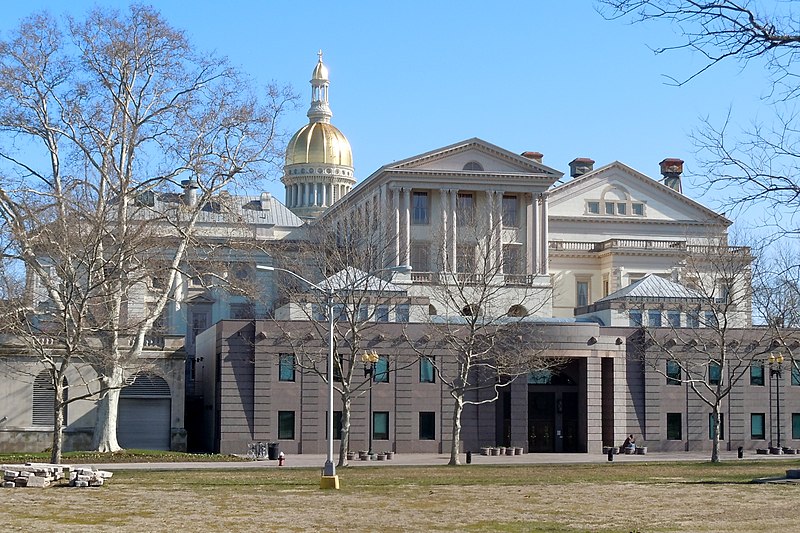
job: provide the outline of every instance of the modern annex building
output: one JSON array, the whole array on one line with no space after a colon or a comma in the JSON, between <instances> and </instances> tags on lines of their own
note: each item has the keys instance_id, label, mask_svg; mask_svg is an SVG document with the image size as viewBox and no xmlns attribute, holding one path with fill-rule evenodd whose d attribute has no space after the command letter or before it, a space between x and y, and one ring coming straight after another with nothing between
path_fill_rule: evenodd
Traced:
<instances>
[{"instance_id":1,"label":"modern annex building","mask_svg":"<svg viewBox=\"0 0 800 533\"><path fill-rule=\"evenodd\" d=\"M365 449L371 439L376 450L441 452L449 449L452 399L446 387L407 341L425 344L431 323L455 320L464 312L514 318L541 338L548 356L562 361L558 368L521 375L502 390L496 402L467 407L463 414L463 450L489 445L521 446L528 452L599 452L604 445L619 445L627 433L654 450L700 450L710 448L708 406L698 400L665 360L649 366L643 354L659 354L664 346L648 341L643 328L676 337L668 343L688 349L702 340L708 311L692 287L709 281L725 294L749 292L748 284L714 277L713 272L690 272L691 258L707 256L710 247L726 247L730 220L682 194L682 160L663 159L656 179L616 161L595 169L592 159L578 157L570 163L568 176L544 164L542 153L528 151L518 154L475 137L387 164L358 182L348 138L331 123L329 73L320 56L312 74L309 120L289 142L282 181L287 192L283 203L266 193L256 197L226 197L264 242L305 241L317 231L347 232L349 227L368 228L382 247L383 267L412 265L412 272L391 277L391 306L376 298L366 312L374 321L365 339L386 370L371 375L371 388L353 397L350 449ZM284 301L276 273L254 270L255 264L288 267L300 261L287 246L239 260L263 287L257 302L187 277L175 287L174 303L165 319L166 332L185 339L184 347L169 352L185 358L186 377L163 379L170 387L140 389L135 419L146 420L150 409L173 412L167 425L135 426L139 440L159 441L157 447L180 447L179 439L169 437L187 428L194 449L241 453L254 441L276 441L289 453L320 453L326 448L326 383L316 374L302 371L291 363L298 347L325 355L328 341L314 326L315 310L305 301ZM770 372L764 355L739 374L728 368L723 380L740 377L722 405L724 447L762 448L774 442L780 427L782 445L800 444L800 374L786 364L783 372ZM46 420L36 416L36 387L1 377L0 398L9 411L0 413L0 440L21 443L25 434L46 434ZM745 299L727 316L751 345L760 343L760 353L786 352L793 341L773 346L765 328L752 328L750 303ZM439 292L450 278L468 289L482 284L493 288L493 299L455 309ZM91 426L91 404L68 414L68 431ZM211 239L230 231L222 217L210 213L204 230ZM442 346L433 351L440 362L452 355ZM146 403L148 390L160 391L160 402ZM322 273L311 281L321 284L330 273ZM118 432L131 434L124 419Z\"/></svg>"}]
</instances>

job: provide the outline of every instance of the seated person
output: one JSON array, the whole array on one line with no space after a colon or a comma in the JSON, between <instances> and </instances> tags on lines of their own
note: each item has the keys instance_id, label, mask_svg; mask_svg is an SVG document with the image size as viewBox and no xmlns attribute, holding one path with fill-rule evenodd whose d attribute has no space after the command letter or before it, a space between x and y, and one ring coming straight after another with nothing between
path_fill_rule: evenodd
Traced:
<instances>
[{"instance_id":1,"label":"seated person","mask_svg":"<svg viewBox=\"0 0 800 533\"><path fill-rule=\"evenodd\" d=\"M625 440L622 446L620 447L620 451L624 451L623 452L627 449L635 450L635 439L633 435L631 433Z\"/></svg>"}]
</instances>

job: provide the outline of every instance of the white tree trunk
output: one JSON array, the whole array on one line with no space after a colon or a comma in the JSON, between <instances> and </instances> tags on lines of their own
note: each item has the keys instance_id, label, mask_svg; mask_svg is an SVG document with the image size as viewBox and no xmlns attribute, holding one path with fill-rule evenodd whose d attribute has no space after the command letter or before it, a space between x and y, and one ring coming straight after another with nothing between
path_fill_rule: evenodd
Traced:
<instances>
[{"instance_id":1,"label":"white tree trunk","mask_svg":"<svg viewBox=\"0 0 800 533\"><path fill-rule=\"evenodd\" d=\"M63 440L64 416L65 405L64 402L64 391L63 378L56 380L55 386L54 403L54 428L52 442L50 462L54 464L60 464L62 458Z\"/></svg>"},{"instance_id":2,"label":"white tree trunk","mask_svg":"<svg viewBox=\"0 0 800 533\"><path fill-rule=\"evenodd\" d=\"M339 452L339 457L337 466L343 467L348 465L347 454L349 450L350 423L351 405L351 398L349 394L345 395L342 395L342 427Z\"/></svg>"},{"instance_id":3,"label":"white tree trunk","mask_svg":"<svg viewBox=\"0 0 800 533\"><path fill-rule=\"evenodd\" d=\"M460 445L459 447L461 428L461 415L463 411L463 396L459 395L455 400L453 414L452 441L451 443L450 458L448 465L456 466L461 464L459 459Z\"/></svg>"},{"instance_id":4,"label":"white tree trunk","mask_svg":"<svg viewBox=\"0 0 800 533\"><path fill-rule=\"evenodd\" d=\"M122 450L117 440L117 425L119 398L120 390L123 384L123 370L115 365L110 374L100 378L101 386L105 389L97 403L96 414L96 422L94 432L92 448L100 452L113 452Z\"/></svg>"}]
</instances>

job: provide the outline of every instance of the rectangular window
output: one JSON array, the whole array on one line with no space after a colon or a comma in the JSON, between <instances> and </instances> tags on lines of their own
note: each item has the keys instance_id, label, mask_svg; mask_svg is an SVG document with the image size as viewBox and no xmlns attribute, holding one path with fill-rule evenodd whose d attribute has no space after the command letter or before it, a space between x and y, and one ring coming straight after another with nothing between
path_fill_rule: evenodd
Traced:
<instances>
[{"instance_id":1,"label":"rectangular window","mask_svg":"<svg viewBox=\"0 0 800 533\"><path fill-rule=\"evenodd\" d=\"M677 361L671 360L666 362L666 374L667 378L666 383L668 385L681 385L682 375L680 364Z\"/></svg>"},{"instance_id":2,"label":"rectangular window","mask_svg":"<svg viewBox=\"0 0 800 533\"><path fill-rule=\"evenodd\" d=\"M389 412L373 412L373 439L378 440L389 440Z\"/></svg>"},{"instance_id":3,"label":"rectangular window","mask_svg":"<svg viewBox=\"0 0 800 533\"><path fill-rule=\"evenodd\" d=\"M622 215L626 215L627 213L627 204L625 203L617 203L617 214Z\"/></svg>"},{"instance_id":4,"label":"rectangular window","mask_svg":"<svg viewBox=\"0 0 800 533\"><path fill-rule=\"evenodd\" d=\"M602 286L603 295L602 296L604 297L609 295L610 285L609 281L609 277L606 273L606 275L603 275Z\"/></svg>"},{"instance_id":5,"label":"rectangular window","mask_svg":"<svg viewBox=\"0 0 800 533\"><path fill-rule=\"evenodd\" d=\"M754 362L756 361L750 363L750 385L757 386L765 386L764 364L761 362Z\"/></svg>"},{"instance_id":6,"label":"rectangular window","mask_svg":"<svg viewBox=\"0 0 800 533\"><path fill-rule=\"evenodd\" d=\"M278 411L278 439L287 440L294 440L295 436L295 411Z\"/></svg>"},{"instance_id":7,"label":"rectangular window","mask_svg":"<svg viewBox=\"0 0 800 533\"><path fill-rule=\"evenodd\" d=\"M334 426L334 440L341 440L342 434L342 411L334 411L333 428ZM327 425L326 423L326 439L327 437ZM326 414L327 417L327 411Z\"/></svg>"},{"instance_id":8,"label":"rectangular window","mask_svg":"<svg viewBox=\"0 0 800 533\"><path fill-rule=\"evenodd\" d=\"M592 214L599 214L600 212L600 203L596 201L591 201L587 202L587 213Z\"/></svg>"},{"instance_id":9,"label":"rectangular window","mask_svg":"<svg viewBox=\"0 0 800 533\"><path fill-rule=\"evenodd\" d=\"M457 246L456 269L459 273L475 273L475 246L463 245L461 246Z\"/></svg>"},{"instance_id":10,"label":"rectangular window","mask_svg":"<svg viewBox=\"0 0 800 533\"><path fill-rule=\"evenodd\" d=\"M389 307L386 305L380 305L376 307L376 322L389 322Z\"/></svg>"},{"instance_id":11,"label":"rectangular window","mask_svg":"<svg viewBox=\"0 0 800 533\"><path fill-rule=\"evenodd\" d=\"M681 413L666 413L667 431L667 440L682 440L682 417Z\"/></svg>"},{"instance_id":12,"label":"rectangular window","mask_svg":"<svg viewBox=\"0 0 800 533\"><path fill-rule=\"evenodd\" d=\"M412 191L412 224L421 225L429 224L430 220L429 196L427 192L419 191Z\"/></svg>"},{"instance_id":13,"label":"rectangular window","mask_svg":"<svg viewBox=\"0 0 800 533\"><path fill-rule=\"evenodd\" d=\"M633 215L638 216L643 216L644 214L644 205L641 203L632 203L631 207L632 213Z\"/></svg>"},{"instance_id":14,"label":"rectangular window","mask_svg":"<svg viewBox=\"0 0 800 533\"><path fill-rule=\"evenodd\" d=\"M615 211L614 206L615 208L615 204L612 202L605 202L605 214L610 215L614 215Z\"/></svg>"},{"instance_id":15,"label":"rectangular window","mask_svg":"<svg viewBox=\"0 0 800 533\"><path fill-rule=\"evenodd\" d=\"M251 319L255 318L254 306L250 303L234 303L230 305L230 319Z\"/></svg>"},{"instance_id":16,"label":"rectangular window","mask_svg":"<svg viewBox=\"0 0 800 533\"><path fill-rule=\"evenodd\" d=\"M457 209L456 213L457 219L458 226L468 226L473 224L475 219L475 210L474 197L472 193L457 193Z\"/></svg>"},{"instance_id":17,"label":"rectangular window","mask_svg":"<svg viewBox=\"0 0 800 533\"><path fill-rule=\"evenodd\" d=\"M504 227L518 227L518 204L517 197L512 195L503 195L502 200L502 223Z\"/></svg>"},{"instance_id":18,"label":"rectangular window","mask_svg":"<svg viewBox=\"0 0 800 533\"><path fill-rule=\"evenodd\" d=\"M364 322L368 321L369 317L369 306L366 304L361 304L359 305L358 314L358 321L360 322Z\"/></svg>"},{"instance_id":19,"label":"rectangular window","mask_svg":"<svg viewBox=\"0 0 800 533\"><path fill-rule=\"evenodd\" d=\"M396 306L396 322L401 323L408 323L410 318L410 306L407 304L401 304Z\"/></svg>"},{"instance_id":20,"label":"rectangular window","mask_svg":"<svg viewBox=\"0 0 800 533\"><path fill-rule=\"evenodd\" d=\"M632 327L642 327L642 312L639 310L629 310L629 325Z\"/></svg>"},{"instance_id":21,"label":"rectangular window","mask_svg":"<svg viewBox=\"0 0 800 533\"><path fill-rule=\"evenodd\" d=\"M751 413L751 439L757 440L761 440L765 439L765 417L764 413Z\"/></svg>"},{"instance_id":22,"label":"rectangular window","mask_svg":"<svg viewBox=\"0 0 800 533\"><path fill-rule=\"evenodd\" d=\"M514 244L503 245L503 274L512 275L518 275L522 273L522 265L521 246Z\"/></svg>"},{"instance_id":23,"label":"rectangular window","mask_svg":"<svg viewBox=\"0 0 800 533\"><path fill-rule=\"evenodd\" d=\"M718 325L716 314L712 311L705 311L704 316L704 326L708 328L716 328Z\"/></svg>"},{"instance_id":24,"label":"rectangular window","mask_svg":"<svg viewBox=\"0 0 800 533\"><path fill-rule=\"evenodd\" d=\"M791 371L791 385L794 386L800 386L800 368L796 367L797 366L792 366Z\"/></svg>"},{"instance_id":25,"label":"rectangular window","mask_svg":"<svg viewBox=\"0 0 800 533\"><path fill-rule=\"evenodd\" d=\"M699 328L699 312L696 310L690 310L686 316L686 328Z\"/></svg>"},{"instance_id":26,"label":"rectangular window","mask_svg":"<svg viewBox=\"0 0 800 533\"><path fill-rule=\"evenodd\" d=\"M714 418L713 413L709 413L709 440L713 440L714 434ZM724 440L725 436L724 435L724 413L720 413L720 440Z\"/></svg>"},{"instance_id":27,"label":"rectangular window","mask_svg":"<svg viewBox=\"0 0 800 533\"><path fill-rule=\"evenodd\" d=\"M419 378L421 383L434 383L435 381L434 365L431 359L427 357L422 357L420 360L420 374Z\"/></svg>"},{"instance_id":28,"label":"rectangular window","mask_svg":"<svg viewBox=\"0 0 800 533\"><path fill-rule=\"evenodd\" d=\"M589 301L589 281L583 280L577 280L576 283L576 307L583 307L588 305Z\"/></svg>"},{"instance_id":29,"label":"rectangular window","mask_svg":"<svg viewBox=\"0 0 800 533\"><path fill-rule=\"evenodd\" d=\"M681 315L680 311L667 311L667 320L669 327L674 328L681 328Z\"/></svg>"},{"instance_id":30,"label":"rectangular window","mask_svg":"<svg viewBox=\"0 0 800 533\"><path fill-rule=\"evenodd\" d=\"M800 413L792 413L792 439L796 440L800 438Z\"/></svg>"},{"instance_id":31,"label":"rectangular window","mask_svg":"<svg viewBox=\"0 0 800 533\"><path fill-rule=\"evenodd\" d=\"M279 354L279 381L295 382L295 356L292 354Z\"/></svg>"},{"instance_id":32,"label":"rectangular window","mask_svg":"<svg viewBox=\"0 0 800 533\"><path fill-rule=\"evenodd\" d=\"M412 271L415 272L427 272L431 271L430 265L429 248L428 243L412 243L411 246L411 258L410 256Z\"/></svg>"},{"instance_id":33,"label":"rectangular window","mask_svg":"<svg viewBox=\"0 0 800 533\"><path fill-rule=\"evenodd\" d=\"M389 361L386 357L378 359L374 366L373 377L374 382L389 383Z\"/></svg>"},{"instance_id":34,"label":"rectangular window","mask_svg":"<svg viewBox=\"0 0 800 533\"><path fill-rule=\"evenodd\" d=\"M711 385L719 385L721 381L721 365L716 361L710 361L708 365L708 383Z\"/></svg>"},{"instance_id":35,"label":"rectangular window","mask_svg":"<svg viewBox=\"0 0 800 533\"><path fill-rule=\"evenodd\" d=\"M435 412L419 412L419 440L435 440Z\"/></svg>"},{"instance_id":36,"label":"rectangular window","mask_svg":"<svg viewBox=\"0 0 800 533\"><path fill-rule=\"evenodd\" d=\"M660 310L648 310L648 327L661 327L662 323L662 315Z\"/></svg>"},{"instance_id":37,"label":"rectangular window","mask_svg":"<svg viewBox=\"0 0 800 533\"><path fill-rule=\"evenodd\" d=\"M344 359L342 354L335 354L334 362L333 367L334 381L342 382L342 376Z\"/></svg>"}]
</instances>

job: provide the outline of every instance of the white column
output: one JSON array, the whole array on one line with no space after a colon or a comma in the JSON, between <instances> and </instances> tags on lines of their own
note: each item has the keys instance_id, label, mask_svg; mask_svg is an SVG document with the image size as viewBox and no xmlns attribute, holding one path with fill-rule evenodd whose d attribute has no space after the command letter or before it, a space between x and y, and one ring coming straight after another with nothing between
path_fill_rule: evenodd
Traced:
<instances>
[{"instance_id":1,"label":"white column","mask_svg":"<svg viewBox=\"0 0 800 533\"><path fill-rule=\"evenodd\" d=\"M487 197L489 201L490 224L489 229L490 233L489 238L491 239L492 265L491 263L492 270L502 274L502 199L503 191L487 191Z\"/></svg>"},{"instance_id":2,"label":"white column","mask_svg":"<svg viewBox=\"0 0 800 533\"><path fill-rule=\"evenodd\" d=\"M400 190L395 187L390 187L392 198L393 227L394 250L392 265L390 266L398 266L400 258Z\"/></svg>"},{"instance_id":3,"label":"white column","mask_svg":"<svg viewBox=\"0 0 800 533\"><path fill-rule=\"evenodd\" d=\"M457 252L458 226L459 222L457 218L457 203L458 189L450 189L449 191L450 217L452 222L451 225L451 234L452 236L450 245L451 255L451 262L450 267L452 272L457 272Z\"/></svg>"},{"instance_id":4,"label":"white column","mask_svg":"<svg viewBox=\"0 0 800 533\"><path fill-rule=\"evenodd\" d=\"M403 225L403 233L402 262L398 264L406 265L410 264L410 206L411 190L408 186L403 189L403 216L404 220Z\"/></svg>"},{"instance_id":5,"label":"white column","mask_svg":"<svg viewBox=\"0 0 800 533\"><path fill-rule=\"evenodd\" d=\"M439 237L441 240L439 248L439 253L441 257L438 265L436 266L444 271L448 271L448 263L447 259L449 255L447 245L449 237L449 225L452 223L448 214L449 198L449 191L446 189L440 189L439 194L439 203L441 214L441 224Z\"/></svg>"},{"instance_id":6,"label":"white column","mask_svg":"<svg viewBox=\"0 0 800 533\"><path fill-rule=\"evenodd\" d=\"M381 215L379 218L380 232L381 239L380 246L388 248L383 248L384 265L390 265L391 257L389 256L388 243L390 243L389 228L389 217L387 216L390 211L390 207L388 193L388 188L386 184L381 184L379 192L379 203Z\"/></svg>"},{"instance_id":7,"label":"white column","mask_svg":"<svg viewBox=\"0 0 800 533\"><path fill-rule=\"evenodd\" d=\"M324 183L322 185L322 200L321 205L326 207L330 205L328 199L328 184Z\"/></svg>"},{"instance_id":8,"label":"white column","mask_svg":"<svg viewBox=\"0 0 800 533\"><path fill-rule=\"evenodd\" d=\"M538 239L537 230L538 226L537 219L538 214L537 205L537 198L532 194L525 194L526 210L526 274L530 275L534 275L538 273Z\"/></svg>"},{"instance_id":9,"label":"white column","mask_svg":"<svg viewBox=\"0 0 800 533\"><path fill-rule=\"evenodd\" d=\"M548 212L548 195L546 192L541 194L541 253L541 267L540 272L546 276L549 272L549 235Z\"/></svg>"}]
</instances>

